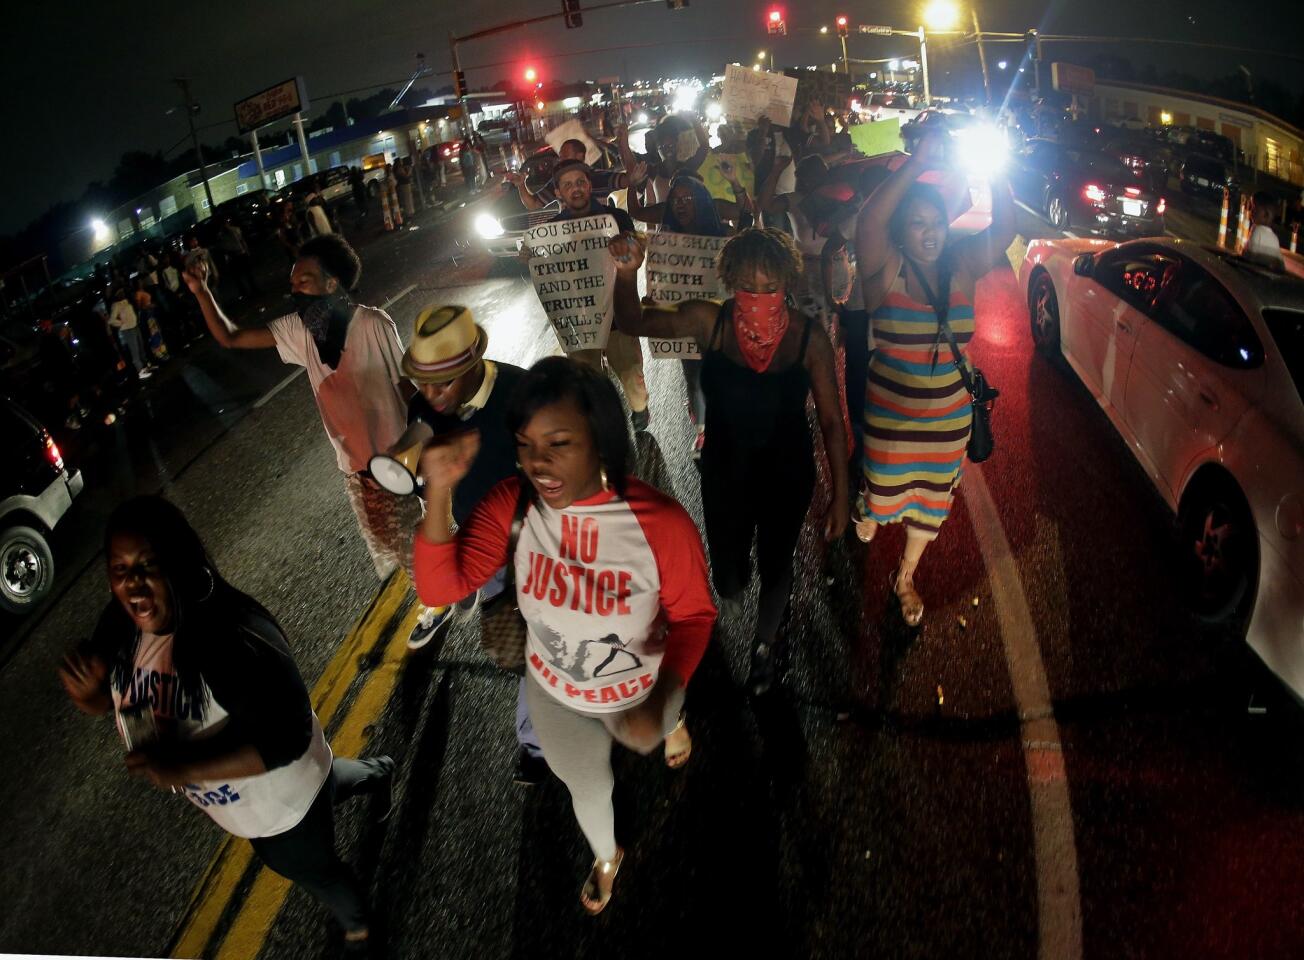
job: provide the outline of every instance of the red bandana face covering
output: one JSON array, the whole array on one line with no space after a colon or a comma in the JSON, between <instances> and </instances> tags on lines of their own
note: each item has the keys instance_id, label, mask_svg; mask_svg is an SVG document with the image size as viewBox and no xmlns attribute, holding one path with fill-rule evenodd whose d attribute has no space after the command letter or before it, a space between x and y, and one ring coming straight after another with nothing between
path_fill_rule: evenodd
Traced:
<instances>
[{"instance_id":1,"label":"red bandana face covering","mask_svg":"<svg viewBox=\"0 0 1304 960\"><path fill-rule=\"evenodd\" d=\"M761 294L735 290L733 317L735 335L741 353L748 366L756 372L762 372L767 369L788 328L789 318L783 291Z\"/></svg>"}]
</instances>

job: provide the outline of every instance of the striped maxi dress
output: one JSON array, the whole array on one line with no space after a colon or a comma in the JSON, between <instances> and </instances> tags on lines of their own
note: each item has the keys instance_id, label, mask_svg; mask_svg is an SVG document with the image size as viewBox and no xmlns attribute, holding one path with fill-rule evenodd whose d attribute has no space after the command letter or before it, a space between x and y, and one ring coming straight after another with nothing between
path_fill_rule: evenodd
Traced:
<instances>
[{"instance_id":1,"label":"striped maxi dress","mask_svg":"<svg viewBox=\"0 0 1304 960\"><path fill-rule=\"evenodd\" d=\"M882 524L900 522L934 539L950 512L955 486L960 476L971 427L971 401L944 337L939 340L938 320L931 305L913 300L906 292L905 263L882 304L870 315L874 352L868 370L864 414L864 451L861 514ZM963 354L974 333L974 307L960 290L952 288L947 321Z\"/></svg>"}]
</instances>

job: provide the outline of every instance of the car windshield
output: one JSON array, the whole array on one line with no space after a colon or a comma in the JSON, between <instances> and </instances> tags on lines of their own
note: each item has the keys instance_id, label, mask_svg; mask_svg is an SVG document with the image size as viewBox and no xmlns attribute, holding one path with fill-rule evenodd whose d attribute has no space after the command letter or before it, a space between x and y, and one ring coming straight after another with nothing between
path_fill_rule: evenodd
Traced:
<instances>
[{"instance_id":1,"label":"car windshield","mask_svg":"<svg viewBox=\"0 0 1304 960\"><path fill-rule=\"evenodd\" d=\"M1078 152L1070 151L1069 155L1075 162L1095 175L1106 179L1119 181L1131 179L1133 174L1116 159L1103 154L1087 152Z\"/></svg>"},{"instance_id":2,"label":"car windshield","mask_svg":"<svg viewBox=\"0 0 1304 960\"><path fill-rule=\"evenodd\" d=\"M1263 311L1264 321L1279 351L1295 385L1299 398L1304 402L1304 312L1282 309L1268 308Z\"/></svg>"},{"instance_id":3,"label":"car windshield","mask_svg":"<svg viewBox=\"0 0 1304 960\"><path fill-rule=\"evenodd\" d=\"M1189 173L1212 179L1221 179L1223 175L1223 167L1217 162L1212 160L1197 158L1191 158L1186 161L1186 168Z\"/></svg>"}]
</instances>

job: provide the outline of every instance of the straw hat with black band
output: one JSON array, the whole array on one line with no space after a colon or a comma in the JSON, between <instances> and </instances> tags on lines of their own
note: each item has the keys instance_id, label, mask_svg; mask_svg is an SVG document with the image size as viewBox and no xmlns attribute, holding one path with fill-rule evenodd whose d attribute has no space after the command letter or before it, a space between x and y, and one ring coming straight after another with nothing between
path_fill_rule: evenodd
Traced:
<instances>
[{"instance_id":1,"label":"straw hat with black band","mask_svg":"<svg viewBox=\"0 0 1304 960\"><path fill-rule=\"evenodd\" d=\"M444 383L454 380L474 368L483 358L487 348L487 332L475 322L469 308L457 305L432 305L421 312L416 319L412 341L402 357L401 366L404 374L416 383Z\"/></svg>"}]
</instances>

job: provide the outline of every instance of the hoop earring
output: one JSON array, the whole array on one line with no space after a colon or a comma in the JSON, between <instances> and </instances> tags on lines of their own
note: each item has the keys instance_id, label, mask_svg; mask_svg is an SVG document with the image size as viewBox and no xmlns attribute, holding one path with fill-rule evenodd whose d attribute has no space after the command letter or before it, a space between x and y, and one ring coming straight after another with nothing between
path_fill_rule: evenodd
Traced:
<instances>
[{"instance_id":1,"label":"hoop earring","mask_svg":"<svg viewBox=\"0 0 1304 960\"><path fill-rule=\"evenodd\" d=\"M610 488L608 480L608 476L604 466L600 466L599 473L601 485L604 492L609 492Z\"/></svg>"},{"instance_id":2,"label":"hoop earring","mask_svg":"<svg viewBox=\"0 0 1304 960\"><path fill-rule=\"evenodd\" d=\"M201 568L208 577L208 589L200 599L199 597L199 602L206 602L211 598L215 590L215 576L210 568L206 567Z\"/></svg>"}]
</instances>

